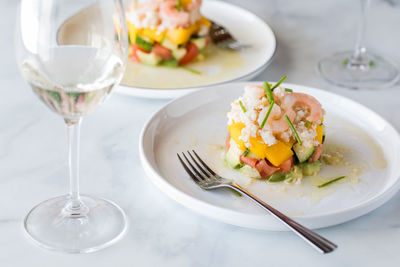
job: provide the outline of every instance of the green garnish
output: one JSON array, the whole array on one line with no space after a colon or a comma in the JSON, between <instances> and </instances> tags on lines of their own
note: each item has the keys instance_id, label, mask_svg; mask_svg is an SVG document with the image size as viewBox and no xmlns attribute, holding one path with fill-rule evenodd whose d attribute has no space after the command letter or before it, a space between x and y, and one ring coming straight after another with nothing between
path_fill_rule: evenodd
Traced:
<instances>
[{"instance_id":1,"label":"green garnish","mask_svg":"<svg viewBox=\"0 0 400 267\"><path fill-rule=\"evenodd\" d=\"M285 115L285 118L296 138L299 144L302 145L302 142L299 136L298 135L298 134L292 123L287 115Z\"/></svg>"},{"instance_id":2,"label":"green garnish","mask_svg":"<svg viewBox=\"0 0 400 267\"><path fill-rule=\"evenodd\" d=\"M230 188L230 190L236 194L237 196L242 197L242 194L239 192Z\"/></svg>"},{"instance_id":3,"label":"green garnish","mask_svg":"<svg viewBox=\"0 0 400 267\"><path fill-rule=\"evenodd\" d=\"M181 0L177 0L177 7L176 7L178 11L181 11Z\"/></svg>"},{"instance_id":4,"label":"green garnish","mask_svg":"<svg viewBox=\"0 0 400 267\"><path fill-rule=\"evenodd\" d=\"M342 63L343 65L347 65L349 63L349 59L344 59Z\"/></svg>"},{"instance_id":5,"label":"green garnish","mask_svg":"<svg viewBox=\"0 0 400 267\"><path fill-rule=\"evenodd\" d=\"M173 67L174 68L178 67L178 61L175 59L171 59L167 60L162 60L160 63L161 66L169 67Z\"/></svg>"},{"instance_id":6,"label":"green garnish","mask_svg":"<svg viewBox=\"0 0 400 267\"><path fill-rule=\"evenodd\" d=\"M370 61L369 63L369 67L372 68L376 67L375 66L375 62L374 61Z\"/></svg>"},{"instance_id":7,"label":"green garnish","mask_svg":"<svg viewBox=\"0 0 400 267\"><path fill-rule=\"evenodd\" d=\"M273 173L268 179L268 182L279 182L285 180L286 176L287 175L281 172L277 172Z\"/></svg>"},{"instance_id":8,"label":"green garnish","mask_svg":"<svg viewBox=\"0 0 400 267\"><path fill-rule=\"evenodd\" d=\"M271 112L273 106L275 102L273 100L272 103L270 105L266 115L263 120L260 127L261 127L261 129L263 128Z\"/></svg>"},{"instance_id":9,"label":"green garnish","mask_svg":"<svg viewBox=\"0 0 400 267\"><path fill-rule=\"evenodd\" d=\"M244 154L244 158L245 157L250 153L250 150L247 148Z\"/></svg>"},{"instance_id":10,"label":"green garnish","mask_svg":"<svg viewBox=\"0 0 400 267\"><path fill-rule=\"evenodd\" d=\"M267 98L270 104L274 101L274 99L272 93L271 87L269 83L268 82L264 82L264 88L266 95Z\"/></svg>"},{"instance_id":11,"label":"green garnish","mask_svg":"<svg viewBox=\"0 0 400 267\"><path fill-rule=\"evenodd\" d=\"M280 85L287 77L286 75L282 77L271 89L271 91L272 91Z\"/></svg>"},{"instance_id":12,"label":"green garnish","mask_svg":"<svg viewBox=\"0 0 400 267\"><path fill-rule=\"evenodd\" d=\"M140 37L139 35L136 35L135 43L141 48L146 51L149 52L153 49L152 48L153 44Z\"/></svg>"},{"instance_id":13,"label":"green garnish","mask_svg":"<svg viewBox=\"0 0 400 267\"><path fill-rule=\"evenodd\" d=\"M325 139L325 135L323 135L322 138L322 143L324 143Z\"/></svg>"},{"instance_id":14,"label":"green garnish","mask_svg":"<svg viewBox=\"0 0 400 267\"><path fill-rule=\"evenodd\" d=\"M61 103L61 98L59 93L55 91L49 91L49 94L56 102Z\"/></svg>"},{"instance_id":15,"label":"green garnish","mask_svg":"<svg viewBox=\"0 0 400 267\"><path fill-rule=\"evenodd\" d=\"M184 66L181 66L181 68L194 74L201 75L202 73L201 72Z\"/></svg>"},{"instance_id":16,"label":"green garnish","mask_svg":"<svg viewBox=\"0 0 400 267\"><path fill-rule=\"evenodd\" d=\"M311 126L311 122L307 121L306 121L305 125L307 129L308 128Z\"/></svg>"},{"instance_id":17,"label":"green garnish","mask_svg":"<svg viewBox=\"0 0 400 267\"><path fill-rule=\"evenodd\" d=\"M322 188L333 183L338 181L346 177L347 176L340 176L340 177L333 179L327 182L317 186L319 187L317 188Z\"/></svg>"},{"instance_id":18,"label":"green garnish","mask_svg":"<svg viewBox=\"0 0 400 267\"><path fill-rule=\"evenodd\" d=\"M246 109L243 104L242 101L239 100L239 104L243 112L246 113Z\"/></svg>"},{"instance_id":19,"label":"green garnish","mask_svg":"<svg viewBox=\"0 0 400 267\"><path fill-rule=\"evenodd\" d=\"M75 101L77 101L79 96L80 96L80 93L78 92L71 92L70 95L71 96L73 97Z\"/></svg>"},{"instance_id":20,"label":"green garnish","mask_svg":"<svg viewBox=\"0 0 400 267\"><path fill-rule=\"evenodd\" d=\"M293 92L293 89L287 88L285 88L285 91L288 92Z\"/></svg>"}]
</instances>

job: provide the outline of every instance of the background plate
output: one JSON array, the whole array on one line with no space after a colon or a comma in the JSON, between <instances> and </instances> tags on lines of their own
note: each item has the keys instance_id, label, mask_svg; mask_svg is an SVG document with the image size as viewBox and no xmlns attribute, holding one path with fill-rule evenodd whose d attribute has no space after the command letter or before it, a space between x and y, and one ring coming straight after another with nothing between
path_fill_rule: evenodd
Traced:
<instances>
[{"instance_id":1,"label":"background plate","mask_svg":"<svg viewBox=\"0 0 400 267\"><path fill-rule=\"evenodd\" d=\"M261 181L251 183L249 179L241 176L224 165L221 154L227 132L226 127L226 113L230 108L230 102L242 94L245 82L217 86L192 93L173 101L154 114L142 131L139 145L142 164L151 181L173 199L199 213L230 224L257 229L274 230L287 230L285 227L249 200L223 190L216 192L201 190L186 174L176 158L176 153L190 149L195 149L205 158L207 162L223 176L235 179L238 183L270 204L310 228L321 228L341 223L360 216L380 206L398 191L400 184L400 137L393 127L381 117L369 109L347 98L321 90L290 84L283 85L296 91L311 94L319 100L326 111L325 119L326 131L326 146L339 145L347 149L346 160L349 164L349 168L342 166L324 168L321 174L327 177L336 177L342 175L349 175L346 180L322 189L316 187L312 179L305 178L300 186L281 183L274 184Z\"/></svg>"},{"instance_id":2,"label":"background plate","mask_svg":"<svg viewBox=\"0 0 400 267\"><path fill-rule=\"evenodd\" d=\"M228 3L217 1L204 1L201 12L208 18L226 27L236 38L244 43L253 45L252 47L241 51L232 51L219 49L213 46L209 50L209 54L203 62L190 63L188 67L201 71L201 75L194 74L186 70L161 67L151 67L138 64L128 60L126 72L120 86L116 87L117 92L129 95L150 98L175 98L199 88L233 81L248 80L256 76L268 66L275 52L276 46L276 40L272 30L264 21L248 11ZM85 25L96 26L96 16L97 10L95 6L91 6L68 19L60 28L58 35L58 43L75 43L86 36L82 33Z\"/></svg>"}]
</instances>

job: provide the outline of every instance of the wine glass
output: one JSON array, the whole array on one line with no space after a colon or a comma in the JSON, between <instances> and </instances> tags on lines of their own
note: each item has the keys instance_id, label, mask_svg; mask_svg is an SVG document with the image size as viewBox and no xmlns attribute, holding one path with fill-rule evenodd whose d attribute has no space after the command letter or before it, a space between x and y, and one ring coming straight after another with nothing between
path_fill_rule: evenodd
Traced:
<instances>
[{"instance_id":1,"label":"wine glass","mask_svg":"<svg viewBox=\"0 0 400 267\"><path fill-rule=\"evenodd\" d=\"M122 237L127 227L127 221L124 212L115 204L104 199L80 195L79 190L79 152L80 126L83 116L92 111L104 101L121 79L125 69L128 45L128 39L123 7L120 0L21 0L19 5L16 40L17 61L22 75L42 102L53 111L62 116L66 124L68 141L70 190L68 195L56 197L45 201L34 207L25 218L24 225L26 231L32 239L45 248L72 253L81 253L99 250L114 243ZM68 18L89 9L96 11L96 16L89 21L70 30L78 31L80 38L61 44L58 36L60 28Z\"/></svg>"},{"instance_id":2,"label":"wine glass","mask_svg":"<svg viewBox=\"0 0 400 267\"><path fill-rule=\"evenodd\" d=\"M369 6L370 0L361 0L361 11L356 43L354 51L350 51L338 53L320 60L317 66L317 69L320 75L329 82L333 84L355 89L376 89L390 86L396 83L400 76L398 67L391 61L380 56L367 51L364 43L366 12Z\"/></svg>"}]
</instances>

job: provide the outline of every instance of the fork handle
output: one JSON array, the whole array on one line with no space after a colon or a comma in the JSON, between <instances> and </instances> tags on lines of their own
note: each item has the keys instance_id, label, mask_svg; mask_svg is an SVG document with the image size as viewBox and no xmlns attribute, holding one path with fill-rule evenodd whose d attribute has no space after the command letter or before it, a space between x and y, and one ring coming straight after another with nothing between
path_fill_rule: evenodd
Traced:
<instances>
[{"instance_id":1,"label":"fork handle","mask_svg":"<svg viewBox=\"0 0 400 267\"><path fill-rule=\"evenodd\" d=\"M275 209L235 183L233 183L229 186L236 191L241 193L245 195L251 199L263 208L267 210L269 213L282 222L289 228L299 236L306 241L316 249L322 253L327 253L331 252L337 248L337 245L328 240L309 229L303 226Z\"/></svg>"}]
</instances>

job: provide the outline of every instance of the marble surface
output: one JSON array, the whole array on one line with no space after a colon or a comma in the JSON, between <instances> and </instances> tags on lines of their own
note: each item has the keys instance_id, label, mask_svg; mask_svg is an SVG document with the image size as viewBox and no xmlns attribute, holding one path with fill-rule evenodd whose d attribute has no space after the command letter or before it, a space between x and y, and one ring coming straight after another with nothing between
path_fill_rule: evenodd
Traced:
<instances>
[{"instance_id":1,"label":"marble surface","mask_svg":"<svg viewBox=\"0 0 400 267\"><path fill-rule=\"evenodd\" d=\"M16 0L0 0L0 7L0 59L0 201L1 205L0 222L0 266L97 266L303 266L398 266L400 241L400 194L395 195L387 204L365 216L341 225L317 231L338 244L340 249L329 255L319 254L290 232L284 233L254 231L228 225L200 216L169 199L150 183L140 164L138 152L138 139L141 128L150 115L167 101L137 99L116 94L105 104L85 119L82 127L81 176L81 192L111 199L120 205L129 217L130 227L124 239L115 245L99 252L83 255L72 255L49 252L38 247L27 239L22 228L22 219L34 205L48 198L65 193L68 186L64 129L63 121L42 105L21 77L15 64L13 43L16 7ZM359 1L331 0L322 1L256 0L247 1L231 0L237 4L254 12L265 20L275 31L278 44L277 54L271 66L256 79L261 80L277 80L284 74L289 75L288 82L314 86L347 96L375 110L400 130L400 86L378 91L353 91L328 85L315 74L315 66L318 59L333 52L352 47L355 37L355 21L359 6ZM366 40L369 48L400 63L400 35L397 28L400 23L400 2L395 0L372 0Z\"/></svg>"}]
</instances>

